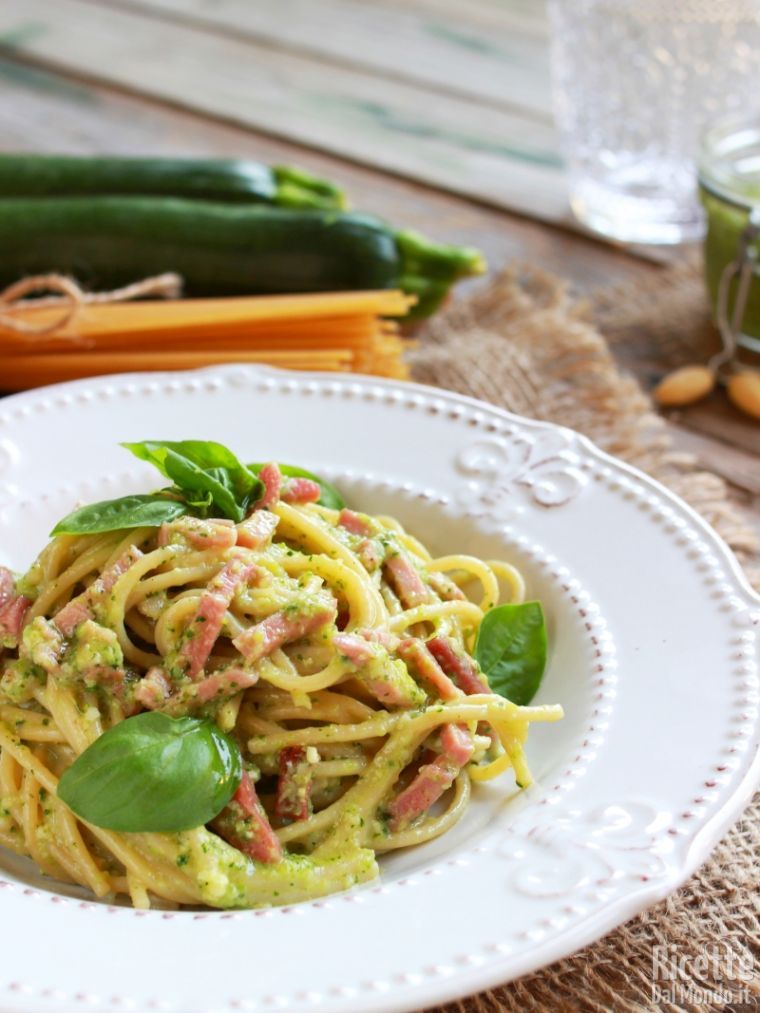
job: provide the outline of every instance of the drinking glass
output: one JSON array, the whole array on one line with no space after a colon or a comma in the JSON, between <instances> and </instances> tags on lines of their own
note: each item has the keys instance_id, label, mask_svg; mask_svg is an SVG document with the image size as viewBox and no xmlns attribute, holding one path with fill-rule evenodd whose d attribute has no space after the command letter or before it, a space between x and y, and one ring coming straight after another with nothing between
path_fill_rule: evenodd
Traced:
<instances>
[{"instance_id":1,"label":"drinking glass","mask_svg":"<svg viewBox=\"0 0 760 1013\"><path fill-rule=\"evenodd\" d=\"M555 111L569 173L571 207L578 219L593 230L624 242L673 243L698 239L703 233L703 216L697 199L695 159L699 137L706 124L717 117L746 109L760 85L760 0L549 0Z\"/></svg>"}]
</instances>

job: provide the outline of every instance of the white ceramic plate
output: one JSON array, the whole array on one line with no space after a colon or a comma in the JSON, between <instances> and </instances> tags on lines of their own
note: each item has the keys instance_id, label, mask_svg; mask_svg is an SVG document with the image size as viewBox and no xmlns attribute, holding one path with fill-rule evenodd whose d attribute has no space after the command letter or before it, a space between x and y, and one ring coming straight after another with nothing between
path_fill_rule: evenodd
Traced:
<instances>
[{"instance_id":1,"label":"white ceramic plate","mask_svg":"<svg viewBox=\"0 0 760 1013\"><path fill-rule=\"evenodd\" d=\"M700 863L747 799L758 775L758 647L760 600L748 588L726 547L689 508L644 476L601 453L571 431L516 418L476 401L428 388L371 379L229 367L194 373L108 377L39 390L0 402L0 563L23 569L42 545L53 523L79 502L151 488L154 474L116 446L124 439L208 437L226 443L243 457L300 463L336 482L358 509L393 512L438 552L458 550L513 559L527 575L530 593L544 601L550 627L551 660L538 700L562 702L567 716L560 725L532 727L528 753L538 786L518 796L505 778L478 789L468 815L449 836L383 862L381 880L344 895L282 909L233 913L141 913L91 902L35 875L31 867L0 850L0 1009L282 1010L388 1011L423 1007L506 981L575 951L674 889Z\"/></svg>"}]
</instances>

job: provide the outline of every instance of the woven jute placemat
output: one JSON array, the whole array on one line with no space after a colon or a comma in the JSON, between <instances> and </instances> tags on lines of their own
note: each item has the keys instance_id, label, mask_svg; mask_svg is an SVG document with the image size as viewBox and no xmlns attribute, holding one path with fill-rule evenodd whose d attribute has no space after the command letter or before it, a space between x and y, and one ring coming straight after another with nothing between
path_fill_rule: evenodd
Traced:
<instances>
[{"instance_id":1,"label":"woven jute placemat","mask_svg":"<svg viewBox=\"0 0 760 1013\"><path fill-rule=\"evenodd\" d=\"M666 272L649 290L631 289L601 294L593 303L578 301L561 280L526 265L511 268L429 324L412 359L414 379L477 397L519 414L568 426L588 435L597 445L655 477L692 505L717 530L739 558L751 582L760 589L760 547L750 524L720 478L700 468L694 458L674 449L668 427L634 379L620 372L608 342L630 339L638 330L661 348L662 368L700 359L716 340L704 308L697 265L690 263ZM555 1010L602 1011L667 1009L728 1010L760 1008L760 977L738 982L730 954L752 960L760 970L760 893L757 874L760 851L760 797L699 870L679 891L580 953L501 988L442 1008L438 1013L492 1013L496 1011ZM665 945L680 959L675 1002L658 1002L653 987L654 950ZM704 953L718 958L694 963ZM705 993L714 993L717 999L705 1001Z\"/></svg>"}]
</instances>

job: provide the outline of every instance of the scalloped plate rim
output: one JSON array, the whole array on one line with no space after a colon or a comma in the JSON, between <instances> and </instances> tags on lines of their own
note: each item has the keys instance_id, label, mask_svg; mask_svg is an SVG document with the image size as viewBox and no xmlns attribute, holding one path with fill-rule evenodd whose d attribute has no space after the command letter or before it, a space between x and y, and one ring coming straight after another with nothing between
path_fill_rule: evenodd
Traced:
<instances>
[{"instance_id":1,"label":"scalloped plate rim","mask_svg":"<svg viewBox=\"0 0 760 1013\"><path fill-rule=\"evenodd\" d=\"M580 950L660 900L682 885L706 858L730 826L738 819L760 777L760 746L756 745L754 754L741 781L733 785L716 810L695 832L682 859L658 882L642 884L611 900L602 910L591 910L581 920L561 929L520 955L508 955L484 967L459 968L450 976L415 987L399 987L398 995L361 996L353 1008L384 1013L416 1009L422 996L426 1005L446 1002L509 982ZM0 415L6 405L35 401L41 397L110 383L164 381L190 376L224 376L234 372L306 381L315 380L337 383L379 386L460 404L495 415L520 427L566 433L584 451L615 470L634 478L681 512L717 550L746 606L754 609L760 604L760 595L752 589L734 554L716 532L689 504L649 475L603 451L587 436L555 423L522 417L467 395L422 384L357 374L293 371L240 363L176 372L125 373L85 378L14 394L0 401ZM26 1003L18 1008L80 1008L88 1004L38 995L33 1006ZM330 1000L313 1008L332 1009ZM221 916L223 912L213 912L210 917Z\"/></svg>"}]
</instances>

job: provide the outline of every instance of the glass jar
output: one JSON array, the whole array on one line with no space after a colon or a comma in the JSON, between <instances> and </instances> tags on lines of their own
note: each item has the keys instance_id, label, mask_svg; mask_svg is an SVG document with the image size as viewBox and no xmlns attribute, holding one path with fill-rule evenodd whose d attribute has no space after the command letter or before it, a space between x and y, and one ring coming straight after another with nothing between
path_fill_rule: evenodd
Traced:
<instances>
[{"instance_id":1,"label":"glass jar","mask_svg":"<svg viewBox=\"0 0 760 1013\"><path fill-rule=\"evenodd\" d=\"M706 280L716 322L724 333L728 327L734 340L745 347L760 353L760 112L751 117L735 118L721 122L708 131L703 139L699 165L700 194L707 218L707 233L705 241L705 260Z\"/></svg>"}]
</instances>

